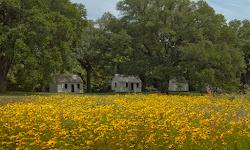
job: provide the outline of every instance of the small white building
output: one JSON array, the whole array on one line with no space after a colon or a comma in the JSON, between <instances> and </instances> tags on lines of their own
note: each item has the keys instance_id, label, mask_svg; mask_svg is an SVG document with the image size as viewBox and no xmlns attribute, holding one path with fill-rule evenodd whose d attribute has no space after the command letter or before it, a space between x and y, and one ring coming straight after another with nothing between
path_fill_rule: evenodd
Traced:
<instances>
[{"instance_id":1,"label":"small white building","mask_svg":"<svg viewBox=\"0 0 250 150\"><path fill-rule=\"evenodd\" d=\"M187 80L184 78L183 78L179 80L175 79L177 78L172 78L174 79L169 80L169 91L189 91L189 86Z\"/></svg>"},{"instance_id":2,"label":"small white building","mask_svg":"<svg viewBox=\"0 0 250 150\"><path fill-rule=\"evenodd\" d=\"M54 75L55 79L55 83L51 84L50 85L50 92L57 93L83 93L83 81L79 75Z\"/></svg>"},{"instance_id":3,"label":"small white building","mask_svg":"<svg viewBox=\"0 0 250 150\"><path fill-rule=\"evenodd\" d=\"M128 76L117 74L116 73L112 80L111 89L116 92L141 92L142 84L142 83L141 79L137 76Z\"/></svg>"}]
</instances>

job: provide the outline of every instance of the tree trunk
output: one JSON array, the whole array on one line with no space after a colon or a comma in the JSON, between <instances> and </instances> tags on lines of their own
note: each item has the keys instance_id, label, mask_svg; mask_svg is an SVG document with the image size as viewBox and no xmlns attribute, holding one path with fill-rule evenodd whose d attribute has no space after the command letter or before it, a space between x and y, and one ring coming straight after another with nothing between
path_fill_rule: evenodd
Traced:
<instances>
[{"instance_id":1,"label":"tree trunk","mask_svg":"<svg viewBox=\"0 0 250 150\"><path fill-rule=\"evenodd\" d=\"M46 85L44 83L41 87L41 92L46 92Z\"/></svg>"},{"instance_id":2,"label":"tree trunk","mask_svg":"<svg viewBox=\"0 0 250 150\"><path fill-rule=\"evenodd\" d=\"M78 61L85 70L87 73L87 93L91 93L92 92L91 87L91 72L92 68L90 63L88 59L84 59L84 60L81 59L77 59Z\"/></svg>"},{"instance_id":3,"label":"tree trunk","mask_svg":"<svg viewBox=\"0 0 250 150\"><path fill-rule=\"evenodd\" d=\"M250 84L250 60L247 59L247 56L245 56L245 64L247 65L246 70L246 72L245 73L241 75L241 81L243 85L242 88L244 94L248 93L246 91L248 87Z\"/></svg>"},{"instance_id":4,"label":"tree trunk","mask_svg":"<svg viewBox=\"0 0 250 150\"><path fill-rule=\"evenodd\" d=\"M6 77L3 76L1 72L0 77L0 93L5 93L6 91Z\"/></svg>"},{"instance_id":5,"label":"tree trunk","mask_svg":"<svg viewBox=\"0 0 250 150\"><path fill-rule=\"evenodd\" d=\"M244 75L244 84L246 84L250 85L250 59L245 59L245 64L247 65L246 69L246 73ZM249 58L249 57L248 56L248 58Z\"/></svg>"},{"instance_id":6,"label":"tree trunk","mask_svg":"<svg viewBox=\"0 0 250 150\"><path fill-rule=\"evenodd\" d=\"M3 56L1 56L0 59L0 93L4 93L6 92L6 88L7 76L11 63L11 62L7 57Z\"/></svg>"},{"instance_id":7,"label":"tree trunk","mask_svg":"<svg viewBox=\"0 0 250 150\"><path fill-rule=\"evenodd\" d=\"M168 95L169 95L169 83L170 77L168 75L165 80L165 89L164 93Z\"/></svg>"},{"instance_id":8,"label":"tree trunk","mask_svg":"<svg viewBox=\"0 0 250 150\"><path fill-rule=\"evenodd\" d=\"M91 93L92 92L91 87L91 68L87 68L86 70L87 74L87 93Z\"/></svg>"}]
</instances>

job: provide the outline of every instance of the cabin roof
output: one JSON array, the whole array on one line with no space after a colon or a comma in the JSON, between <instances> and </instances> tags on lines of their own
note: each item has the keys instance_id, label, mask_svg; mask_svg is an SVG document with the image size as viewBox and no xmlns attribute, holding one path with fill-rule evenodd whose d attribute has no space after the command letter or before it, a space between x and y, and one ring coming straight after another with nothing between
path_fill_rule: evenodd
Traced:
<instances>
[{"instance_id":1,"label":"cabin roof","mask_svg":"<svg viewBox=\"0 0 250 150\"><path fill-rule=\"evenodd\" d=\"M65 75L57 74L59 75L54 75L56 83L83 83L83 81L80 76L76 75Z\"/></svg>"},{"instance_id":2,"label":"cabin roof","mask_svg":"<svg viewBox=\"0 0 250 150\"><path fill-rule=\"evenodd\" d=\"M177 78L179 79L175 78L171 79L172 83L184 83L184 84L188 83L186 79L183 77L181 78Z\"/></svg>"},{"instance_id":3,"label":"cabin roof","mask_svg":"<svg viewBox=\"0 0 250 150\"><path fill-rule=\"evenodd\" d=\"M141 79L137 76L127 76L119 74L115 74L114 78L118 78L116 79L120 82L124 82L137 83L142 83Z\"/></svg>"}]
</instances>

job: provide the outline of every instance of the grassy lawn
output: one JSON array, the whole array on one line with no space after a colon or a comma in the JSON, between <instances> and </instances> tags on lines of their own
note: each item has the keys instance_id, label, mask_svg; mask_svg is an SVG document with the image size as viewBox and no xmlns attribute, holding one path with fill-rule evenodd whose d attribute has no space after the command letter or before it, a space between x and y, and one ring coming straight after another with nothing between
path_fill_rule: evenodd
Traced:
<instances>
[{"instance_id":1,"label":"grassy lawn","mask_svg":"<svg viewBox=\"0 0 250 150\"><path fill-rule=\"evenodd\" d=\"M4 98L2 97L8 98L15 97L13 98L18 97L24 97L34 95L44 96L49 97L55 95L61 94L66 95L87 95L85 94L96 96L94 95L99 96L115 95L117 93L106 92L108 93L85 93L81 94L75 93L58 93L42 92L15 92L11 91L11 92L2 93L1 92L0 97Z\"/></svg>"},{"instance_id":2,"label":"grassy lawn","mask_svg":"<svg viewBox=\"0 0 250 150\"><path fill-rule=\"evenodd\" d=\"M200 96L206 94L204 93L197 92L193 91L189 91L191 92L169 92L169 95L189 95Z\"/></svg>"},{"instance_id":3,"label":"grassy lawn","mask_svg":"<svg viewBox=\"0 0 250 150\"><path fill-rule=\"evenodd\" d=\"M44 96L49 97L55 95L61 94L68 95L85 95L98 96L106 96L119 94L120 95L130 94L128 93L121 93L109 92L105 92L89 93L85 93L81 94L75 93L58 93L42 92L24 92L14 91L10 91L5 93L0 93L0 98L9 98L13 97L15 98L20 97L24 97L34 95ZM195 92L169 92L169 95L197 95L195 96L203 95L203 93ZM150 94L146 92L145 92L142 94Z\"/></svg>"},{"instance_id":4,"label":"grassy lawn","mask_svg":"<svg viewBox=\"0 0 250 150\"><path fill-rule=\"evenodd\" d=\"M102 97L107 97L111 95L118 95L116 94L122 95L129 94L127 93L117 93L113 92L93 93L59 93L41 92L24 92L11 91L4 93L0 93L0 105L4 105L8 103L13 103L23 101L25 99L29 99L31 95L32 96L36 96L49 97L56 95L60 95L77 96L86 95L95 96L99 98Z\"/></svg>"},{"instance_id":5,"label":"grassy lawn","mask_svg":"<svg viewBox=\"0 0 250 150\"><path fill-rule=\"evenodd\" d=\"M81 94L77 93L59 93L41 92L27 92L13 91L9 91L5 93L0 93L0 105L5 105L9 103L14 103L23 101L30 98L30 96L35 96L50 97L56 95L66 95L71 96L84 95L95 96L98 98L103 97L107 97L113 95L117 95L117 94L121 95L130 94L135 94L133 93L123 93L107 92L89 93L85 93ZM169 95L190 95L199 96L203 94L196 92L195 92L170 92ZM147 95L148 94L154 94L152 93L147 93L145 92L141 94L143 94Z\"/></svg>"},{"instance_id":6,"label":"grassy lawn","mask_svg":"<svg viewBox=\"0 0 250 150\"><path fill-rule=\"evenodd\" d=\"M10 91L12 92L0 93L0 97L9 97L7 98L14 97L24 97L34 95L49 96L57 94L55 93L41 92L18 92Z\"/></svg>"}]
</instances>

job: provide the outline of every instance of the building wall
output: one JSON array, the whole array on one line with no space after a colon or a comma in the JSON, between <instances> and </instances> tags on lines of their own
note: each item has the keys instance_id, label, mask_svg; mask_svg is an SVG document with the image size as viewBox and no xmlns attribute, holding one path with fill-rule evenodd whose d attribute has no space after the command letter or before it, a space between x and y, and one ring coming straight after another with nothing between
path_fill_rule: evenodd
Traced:
<instances>
[{"instance_id":1,"label":"building wall","mask_svg":"<svg viewBox=\"0 0 250 150\"><path fill-rule=\"evenodd\" d=\"M125 88L122 82L121 84L121 82L116 79L118 78L115 78L113 79L111 85L112 83L111 87L111 91L112 90L116 92L127 92L126 86ZM115 85L116 83L116 87Z\"/></svg>"},{"instance_id":2,"label":"building wall","mask_svg":"<svg viewBox=\"0 0 250 150\"><path fill-rule=\"evenodd\" d=\"M132 88L132 83L128 83L128 89L127 87L129 93L130 92L141 92L141 83L138 83L139 85L137 89L137 83L133 83L133 91Z\"/></svg>"},{"instance_id":3,"label":"building wall","mask_svg":"<svg viewBox=\"0 0 250 150\"><path fill-rule=\"evenodd\" d=\"M65 93L63 90L64 85L63 87L64 84L60 83L57 83L57 92L59 93L63 93L64 92Z\"/></svg>"},{"instance_id":4,"label":"building wall","mask_svg":"<svg viewBox=\"0 0 250 150\"><path fill-rule=\"evenodd\" d=\"M72 85L74 85L74 93L83 93L83 84L81 83L56 83L54 84L50 84L50 92L66 93L71 93L72 91ZM65 84L67 84L67 88L65 88ZM80 85L80 88L78 88L78 84Z\"/></svg>"},{"instance_id":5,"label":"building wall","mask_svg":"<svg viewBox=\"0 0 250 150\"><path fill-rule=\"evenodd\" d=\"M118 79L114 77L111 83L111 90L115 91L116 89L117 91L118 87L120 87L119 83L120 84L121 83L117 80ZM116 82L116 86L115 88L115 84Z\"/></svg>"},{"instance_id":6,"label":"building wall","mask_svg":"<svg viewBox=\"0 0 250 150\"><path fill-rule=\"evenodd\" d=\"M139 86L137 89L137 83L133 83L133 85L134 89L133 91L131 85L132 83L127 83L128 86L126 88L126 83L124 82L120 82L116 79L118 78L114 78L112 81L111 90L115 91L116 92L141 92L141 89L142 85L143 84L139 83L138 82ZM116 82L116 86L115 88L115 84Z\"/></svg>"},{"instance_id":7,"label":"building wall","mask_svg":"<svg viewBox=\"0 0 250 150\"><path fill-rule=\"evenodd\" d=\"M120 88L119 89L121 90L116 92L130 92L129 87L129 82L127 87L126 88L126 83L122 82L118 85L120 85Z\"/></svg>"},{"instance_id":8,"label":"building wall","mask_svg":"<svg viewBox=\"0 0 250 150\"><path fill-rule=\"evenodd\" d=\"M189 88L188 83L173 83L171 79L169 82L169 91L189 91Z\"/></svg>"}]
</instances>

